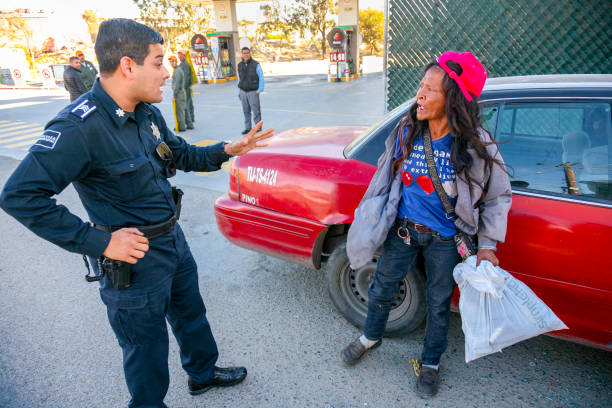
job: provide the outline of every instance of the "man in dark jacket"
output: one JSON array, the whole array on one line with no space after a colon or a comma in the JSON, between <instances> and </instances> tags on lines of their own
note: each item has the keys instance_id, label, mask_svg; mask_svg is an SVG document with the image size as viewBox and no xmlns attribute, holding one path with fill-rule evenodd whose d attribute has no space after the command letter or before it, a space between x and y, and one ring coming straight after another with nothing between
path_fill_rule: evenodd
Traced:
<instances>
[{"instance_id":1,"label":"man in dark jacket","mask_svg":"<svg viewBox=\"0 0 612 408\"><path fill-rule=\"evenodd\" d=\"M239 97L241 101L244 115L244 120L245 126L242 135L247 133L252 129L251 120L251 111L253 116L253 123L257 124L261 121L260 104L259 95L264 89L264 76L260 64L255 60L251 58L250 48L244 46L241 51L242 56L242 60L238 65L238 77Z\"/></svg>"},{"instance_id":2,"label":"man in dark jacket","mask_svg":"<svg viewBox=\"0 0 612 408\"><path fill-rule=\"evenodd\" d=\"M83 81L83 77L81 73L81 64L79 58L75 56L71 56L69 60L69 66L65 70L63 76L65 89L69 92L70 96L70 101L72 102L78 98L81 95L89 91L89 90L85 85Z\"/></svg>"},{"instance_id":3,"label":"man in dark jacket","mask_svg":"<svg viewBox=\"0 0 612 408\"><path fill-rule=\"evenodd\" d=\"M97 76L98 72L96 68L92 62L86 60L83 52L79 50L76 52L76 56L78 57L81 64L81 73L83 77L83 81L88 90L92 87L94 83Z\"/></svg>"}]
</instances>

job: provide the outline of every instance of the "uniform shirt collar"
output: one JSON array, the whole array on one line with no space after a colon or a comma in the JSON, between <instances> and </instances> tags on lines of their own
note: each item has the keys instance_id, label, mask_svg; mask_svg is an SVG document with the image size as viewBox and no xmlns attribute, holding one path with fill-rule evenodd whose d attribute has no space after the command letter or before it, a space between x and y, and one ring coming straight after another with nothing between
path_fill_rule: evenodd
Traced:
<instances>
[{"instance_id":1,"label":"uniform shirt collar","mask_svg":"<svg viewBox=\"0 0 612 408\"><path fill-rule=\"evenodd\" d=\"M129 117L127 113L120 108L117 104L108 94L103 88L100 83L99 78L97 78L93 86L92 92L100 107L105 110L112 119L116 126L120 128L125 124ZM146 116L149 116L152 112L146 104L141 102L135 108L137 124Z\"/></svg>"}]
</instances>

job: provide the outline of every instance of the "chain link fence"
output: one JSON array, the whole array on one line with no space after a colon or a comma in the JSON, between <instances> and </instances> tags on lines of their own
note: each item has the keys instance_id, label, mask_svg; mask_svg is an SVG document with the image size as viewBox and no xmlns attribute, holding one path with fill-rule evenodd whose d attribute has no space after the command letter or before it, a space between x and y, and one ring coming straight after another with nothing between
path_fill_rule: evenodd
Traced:
<instances>
[{"instance_id":1,"label":"chain link fence","mask_svg":"<svg viewBox=\"0 0 612 408\"><path fill-rule=\"evenodd\" d=\"M414 95L425 65L446 50L471 51L480 59L491 77L518 75L584 73L612 73L612 1L606 0L386 0L387 4L385 73L386 79L386 108L391 110Z\"/></svg>"}]
</instances>

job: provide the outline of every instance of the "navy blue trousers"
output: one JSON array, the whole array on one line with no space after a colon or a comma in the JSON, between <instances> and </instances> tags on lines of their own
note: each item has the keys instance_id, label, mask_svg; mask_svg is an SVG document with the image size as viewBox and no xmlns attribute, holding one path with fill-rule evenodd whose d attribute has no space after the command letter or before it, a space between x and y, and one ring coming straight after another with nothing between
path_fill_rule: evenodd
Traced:
<instances>
[{"instance_id":1,"label":"navy blue trousers","mask_svg":"<svg viewBox=\"0 0 612 408\"><path fill-rule=\"evenodd\" d=\"M125 379L131 396L129 407L134 408L165 407L163 401L169 385L167 320L179 345L182 367L196 382L206 382L212 379L218 355L218 349L206 317L206 310L199 290L197 266L178 223L172 232L149 241L150 250L132 268L132 287L120 291L115 289L106 276L102 281L100 291L102 300L106 304L108 319L122 349Z\"/></svg>"}]
</instances>

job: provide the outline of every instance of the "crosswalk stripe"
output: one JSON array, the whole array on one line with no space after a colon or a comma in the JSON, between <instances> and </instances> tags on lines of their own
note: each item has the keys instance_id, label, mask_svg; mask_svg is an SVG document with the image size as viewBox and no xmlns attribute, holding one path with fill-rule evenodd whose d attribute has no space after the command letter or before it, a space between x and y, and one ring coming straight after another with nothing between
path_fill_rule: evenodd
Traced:
<instances>
[{"instance_id":1,"label":"crosswalk stripe","mask_svg":"<svg viewBox=\"0 0 612 408\"><path fill-rule=\"evenodd\" d=\"M4 146L2 147L7 148L12 148L24 146L28 146L32 144L38 140L38 138L34 138L24 142L20 142Z\"/></svg>"},{"instance_id":2,"label":"crosswalk stripe","mask_svg":"<svg viewBox=\"0 0 612 408\"><path fill-rule=\"evenodd\" d=\"M18 131L11 132L7 133L0 132L0 139L3 139L8 137L20 135L25 133L26 132L31 132L35 131L39 133L41 133L43 129L43 127L39 125L37 125L29 128L25 128Z\"/></svg>"},{"instance_id":3,"label":"crosswalk stripe","mask_svg":"<svg viewBox=\"0 0 612 408\"><path fill-rule=\"evenodd\" d=\"M0 104L0 110L10 109L24 107L48 103L52 102L50 101L32 101L28 102L20 102L5 104Z\"/></svg>"},{"instance_id":4,"label":"crosswalk stripe","mask_svg":"<svg viewBox=\"0 0 612 408\"><path fill-rule=\"evenodd\" d=\"M15 141L34 138L41 135L41 133L40 132L36 132L34 133L30 133L19 136L13 137L5 140L1 140L1 135L0 138L0 145L6 143L14 142Z\"/></svg>"},{"instance_id":5,"label":"crosswalk stripe","mask_svg":"<svg viewBox=\"0 0 612 408\"><path fill-rule=\"evenodd\" d=\"M7 120L0 120L0 124L9 123L11 122Z\"/></svg>"},{"instance_id":6,"label":"crosswalk stripe","mask_svg":"<svg viewBox=\"0 0 612 408\"><path fill-rule=\"evenodd\" d=\"M24 122L16 121L3 121L1 122L0 123L0 129L3 128L11 126L20 124L24 124Z\"/></svg>"},{"instance_id":7,"label":"crosswalk stripe","mask_svg":"<svg viewBox=\"0 0 612 408\"><path fill-rule=\"evenodd\" d=\"M218 143L221 141L217 140L209 139L204 139L197 142L193 143L193 145L200 146L206 146Z\"/></svg>"},{"instance_id":8,"label":"crosswalk stripe","mask_svg":"<svg viewBox=\"0 0 612 408\"><path fill-rule=\"evenodd\" d=\"M34 124L33 123L29 124L25 124L2 129L2 132L8 131L12 131L20 129L35 127L39 127L42 125L38 124Z\"/></svg>"}]
</instances>

